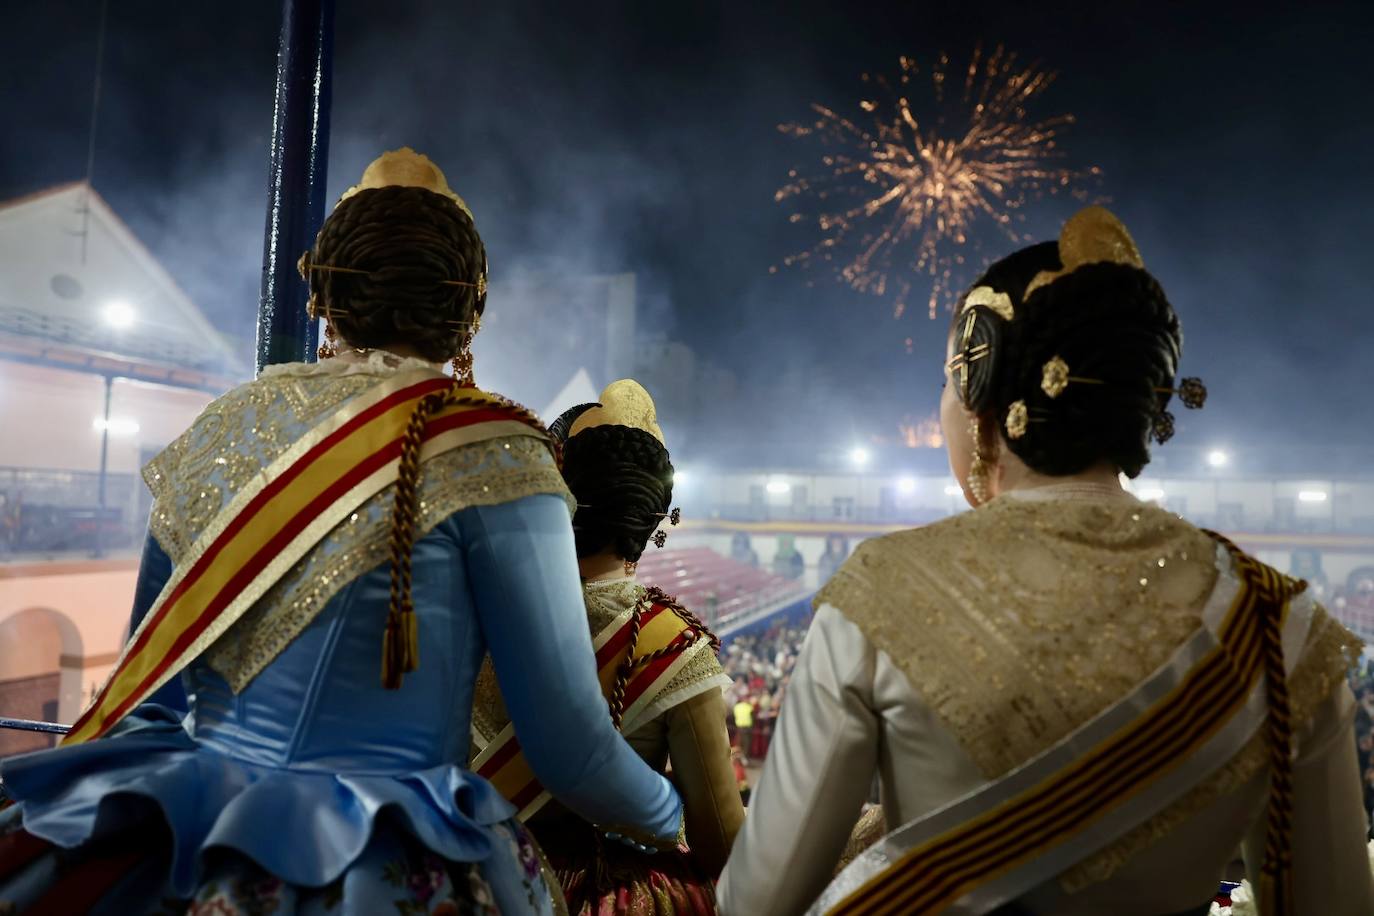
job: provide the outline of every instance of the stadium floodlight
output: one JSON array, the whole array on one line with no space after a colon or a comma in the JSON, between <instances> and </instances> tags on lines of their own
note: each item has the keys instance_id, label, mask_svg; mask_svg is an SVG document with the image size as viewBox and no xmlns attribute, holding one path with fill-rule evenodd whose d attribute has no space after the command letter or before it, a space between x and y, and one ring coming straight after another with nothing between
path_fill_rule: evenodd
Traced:
<instances>
[{"instance_id":1,"label":"stadium floodlight","mask_svg":"<svg viewBox=\"0 0 1374 916\"><path fill-rule=\"evenodd\" d=\"M1319 503L1326 502L1328 498L1328 493L1324 490L1303 490L1298 493L1298 501L1306 503Z\"/></svg>"},{"instance_id":2,"label":"stadium floodlight","mask_svg":"<svg viewBox=\"0 0 1374 916\"><path fill-rule=\"evenodd\" d=\"M897 484L898 492L903 495L908 496L913 495L917 489L917 483L915 478L910 476L904 476L898 479Z\"/></svg>"},{"instance_id":3,"label":"stadium floodlight","mask_svg":"<svg viewBox=\"0 0 1374 916\"><path fill-rule=\"evenodd\" d=\"M118 330L126 329L132 326L137 319L137 314L134 308L127 302L123 300L114 300L106 304L102 312L102 316L106 324Z\"/></svg>"},{"instance_id":4,"label":"stadium floodlight","mask_svg":"<svg viewBox=\"0 0 1374 916\"><path fill-rule=\"evenodd\" d=\"M99 432L107 432L112 436L129 436L139 433L140 425L134 420L126 418L112 418L108 420L98 417L93 420L93 428Z\"/></svg>"},{"instance_id":5,"label":"stadium floodlight","mask_svg":"<svg viewBox=\"0 0 1374 916\"><path fill-rule=\"evenodd\" d=\"M791 489L791 485L786 480L774 480L767 481L766 490L769 494L778 495L783 495L789 493Z\"/></svg>"},{"instance_id":6,"label":"stadium floodlight","mask_svg":"<svg viewBox=\"0 0 1374 916\"><path fill-rule=\"evenodd\" d=\"M866 448L860 447L854 447L849 453L849 459L854 466L861 468L867 466L871 458L870 452Z\"/></svg>"},{"instance_id":7,"label":"stadium floodlight","mask_svg":"<svg viewBox=\"0 0 1374 916\"><path fill-rule=\"evenodd\" d=\"M1226 451L1219 449L1215 449L1208 452L1207 456L1207 461L1208 465L1214 468L1219 468L1227 466L1230 461L1230 456Z\"/></svg>"}]
</instances>

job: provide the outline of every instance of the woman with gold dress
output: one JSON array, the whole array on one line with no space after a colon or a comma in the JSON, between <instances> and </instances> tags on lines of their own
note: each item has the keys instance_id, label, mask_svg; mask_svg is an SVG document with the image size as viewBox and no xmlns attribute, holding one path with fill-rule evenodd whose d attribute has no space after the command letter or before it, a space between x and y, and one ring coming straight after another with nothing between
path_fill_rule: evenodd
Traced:
<instances>
[{"instance_id":1,"label":"woman with gold dress","mask_svg":"<svg viewBox=\"0 0 1374 916\"><path fill-rule=\"evenodd\" d=\"M731 685L715 655L719 644L702 623L663 592L636 582L635 565L650 539L661 546L667 534L657 531L666 518L676 525L677 511L670 512L673 470L650 396L632 379L610 384L597 402L569 409L550 430L563 446L563 475L578 505L573 522L587 614L613 720L643 759L658 772L668 767L683 798L687 846L645 857L621 846L601 842L595 830L576 812L533 796L534 788L515 788L512 795L550 861L574 916L675 916L716 913L713 888L744 815L730 754L724 691ZM479 701L473 729L482 752L473 765L479 772L488 773L506 721L494 696L486 705ZM511 785L501 771L490 774L503 791Z\"/></svg>"},{"instance_id":2,"label":"woman with gold dress","mask_svg":"<svg viewBox=\"0 0 1374 916\"><path fill-rule=\"evenodd\" d=\"M719 885L722 912L735 916L798 914L1051 914L1055 916L1205 914L1229 863L1241 849L1265 916L1367 916L1374 908L1352 728L1353 698L1343 676L1359 643L1294 581L1259 563L1220 537L1133 497L1118 480L1137 476L1149 460L1148 439L1164 442L1172 433L1171 397L1200 407L1206 392L1198 380L1176 378L1182 340L1177 317L1123 225L1103 208L1088 208L1066 223L1058 242L1028 247L994 264L960 300L950 333L941 417L952 469L974 511L863 543L823 590L747 820ZM830 880L876 772L888 832Z\"/></svg>"}]
</instances>

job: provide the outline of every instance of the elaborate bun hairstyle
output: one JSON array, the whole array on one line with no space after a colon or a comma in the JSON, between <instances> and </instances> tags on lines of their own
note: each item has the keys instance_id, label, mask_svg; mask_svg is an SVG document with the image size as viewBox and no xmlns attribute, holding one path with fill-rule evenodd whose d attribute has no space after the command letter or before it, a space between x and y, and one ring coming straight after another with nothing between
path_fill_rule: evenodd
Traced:
<instances>
[{"instance_id":1,"label":"elaborate bun hairstyle","mask_svg":"<svg viewBox=\"0 0 1374 916\"><path fill-rule=\"evenodd\" d=\"M630 379L613 382L601 393L599 403L578 405L561 414L549 430L563 444L563 476L577 503L573 524L578 557L588 557L609 549L626 561L635 563L664 519L669 516L674 471L657 422L653 403L646 390Z\"/></svg>"},{"instance_id":2,"label":"elaborate bun hairstyle","mask_svg":"<svg viewBox=\"0 0 1374 916\"><path fill-rule=\"evenodd\" d=\"M1134 478L1149 461L1149 438L1165 441L1172 432L1172 417L1166 409L1173 391L1182 341L1180 323L1161 286L1147 271L1125 227L1102 207L1089 207L1067 222L1058 243L1043 243L1025 248L992 265L963 298L952 325L955 356L951 366L958 395L969 411L994 415L1010 450L1035 471L1053 476L1072 475L1104 460ZM1179 392L1187 407L1201 407L1206 391L1197 379L1185 379Z\"/></svg>"},{"instance_id":3,"label":"elaborate bun hairstyle","mask_svg":"<svg viewBox=\"0 0 1374 916\"><path fill-rule=\"evenodd\" d=\"M486 252L466 204L449 187L443 173L427 157L405 148L382 155L367 168L361 182L345 193L318 233L314 248L303 256L300 269L309 280L313 312L327 318L350 345L367 348L406 344L432 362L444 362L458 353L464 336L486 305Z\"/></svg>"}]
</instances>

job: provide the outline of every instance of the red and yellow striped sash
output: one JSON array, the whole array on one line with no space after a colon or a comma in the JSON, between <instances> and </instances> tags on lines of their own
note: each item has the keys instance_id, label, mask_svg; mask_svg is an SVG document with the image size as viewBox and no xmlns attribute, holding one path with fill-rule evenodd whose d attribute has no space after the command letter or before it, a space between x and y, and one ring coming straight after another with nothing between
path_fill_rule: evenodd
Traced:
<instances>
[{"instance_id":1,"label":"red and yellow striped sash","mask_svg":"<svg viewBox=\"0 0 1374 916\"><path fill-rule=\"evenodd\" d=\"M396 481L396 470L409 420L422 399L451 390L453 381L429 371L400 373L354 399L296 443L245 487L207 528L177 569L123 652L111 676L63 741L64 746L98 738L198 656L336 525L362 503ZM507 400L472 389L432 416L425 430L422 460L465 444L505 435L544 435L534 416Z\"/></svg>"},{"instance_id":2,"label":"red and yellow striped sash","mask_svg":"<svg viewBox=\"0 0 1374 916\"><path fill-rule=\"evenodd\" d=\"M636 660L664 651L659 656L637 668L625 687L623 724L633 730L636 710L649 703L677 672L683 652L695 642L696 631L666 603L654 602L641 617L639 634L634 649ZM551 798L533 772L522 751L512 724L508 723L478 754L472 764L472 769L495 786L500 793L516 807L522 821L531 816ZM618 672L625 660L631 637L632 613L613 623L593 638L598 675L603 695L609 703Z\"/></svg>"},{"instance_id":3,"label":"red and yellow striped sash","mask_svg":"<svg viewBox=\"0 0 1374 916\"><path fill-rule=\"evenodd\" d=\"M1162 774L1182 764L1244 707L1263 670L1273 670L1273 654L1293 595L1302 587L1238 552L1235 559L1242 583L1220 627L1218 642L1166 695L1088 752L1028 788L951 829L913 847L829 910L830 916L884 916L937 913L999 876L1025 865L1045 851L1089 829L1105 814L1149 788ZM1273 839L1276 871L1287 871L1287 842ZM1284 819L1286 799L1271 805L1271 819ZM1271 880L1282 888L1285 883L1281 872ZM1279 649L1278 678L1282 682L1283 663Z\"/></svg>"}]
</instances>

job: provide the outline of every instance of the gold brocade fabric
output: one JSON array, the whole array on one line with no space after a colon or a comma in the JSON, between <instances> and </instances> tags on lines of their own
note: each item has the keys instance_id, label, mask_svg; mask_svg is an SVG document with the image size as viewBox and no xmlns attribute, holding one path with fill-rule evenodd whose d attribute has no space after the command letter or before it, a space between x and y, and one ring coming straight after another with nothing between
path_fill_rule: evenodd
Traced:
<instances>
[{"instance_id":1,"label":"gold brocade fabric","mask_svg":"<svg viewBox=\"0 0 1374 916\"><path fill-rule=\"evenodd\" d=\"M1215 541L1174 515L1128 498L1024 500L1002 497L977 510L929 526L864 542L815 600L838 608L878 650L885 652L986 777L993 780L1046 749L1126 695L1167 660L1201 624L1201 612L1220 575ZM1194 792L1062 877L1068 890L1109 877L1121 863L1224 793L1242 785L1266 763L1262 737L1220 771L1200 780ZM1291 680L1295 722L1301 725L1341 679L1354 638L1318 608L1302 662Z\"/></svg>"},{"instance_id":2,"label":"gold brocade fabric","mask_svg":"<svg viewBox=\"0 0 1374 916\"><path fill-rule=\"evenodd\" d=\"M202 532L243 486L308 431L393 372L425 365L413 360L387 360L375 354L367 360L275 366L258 379L235 389L208 406L192 427L149 464L143 473L155 499L150 525L151 532L175 564L181 562ZM354 578L386 562L393 489L388 486L332 530L207 651L207 661L238 692L315 618L327 602ZM463 507L498 504L536 493L557 494L572 502L548 448L538 438L518 436L493 439L449 450L423 463L420 478L417 538Z\"/></svg>"}]
</instances>

